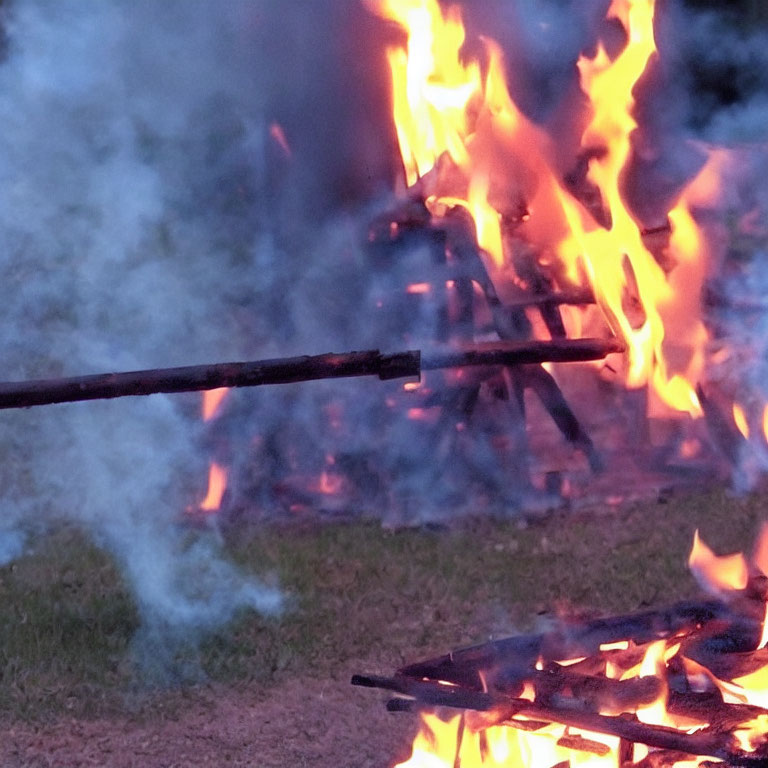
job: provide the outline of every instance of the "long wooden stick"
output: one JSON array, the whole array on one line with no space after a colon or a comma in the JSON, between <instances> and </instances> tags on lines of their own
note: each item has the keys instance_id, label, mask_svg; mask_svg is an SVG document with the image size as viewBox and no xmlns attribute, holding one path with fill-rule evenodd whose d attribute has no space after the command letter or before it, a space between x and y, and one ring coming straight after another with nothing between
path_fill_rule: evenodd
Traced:
<instances>
[{"instance_id":1,"label":"long wooden stick","mask_svg":"<svg viewBox=\"0 0 768 768\"><path fill-rule=\"evenodd\" d=\"M434 350L423 353L417 350L386 354L373 350L246 362L238 362L104 374L66 378L0 383L0 409L17 408L68 402L167 393L208 390L223 387L247 387L314 380L366 376L377 376L382 380L420 376L421 371L455 367L515 365L548 362L571 362L601 359L612 353L624 351L622 345L615 340L580 339L568 340L516 342L499 342L455 349Z\"/></svg>"}]
</instances>

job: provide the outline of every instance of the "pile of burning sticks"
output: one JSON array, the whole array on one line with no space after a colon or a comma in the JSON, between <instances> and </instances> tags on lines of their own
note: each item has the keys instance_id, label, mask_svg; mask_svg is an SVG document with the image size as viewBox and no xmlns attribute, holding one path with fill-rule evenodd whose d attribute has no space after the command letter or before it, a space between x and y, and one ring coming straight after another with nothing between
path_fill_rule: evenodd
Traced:
<instances>
[{"instance_id":1,"label":"pile of burning sticks","mask_svg":"<svg viewBox=\"0 0 768 768\"><path fill-rule=\"evenodd\" d=\"M738 556L719 558L696 538L690 567L715 599L681 602L665 608L611 618L567 623L543 634L521 635L468 648L400 668L393 677L355 675L352 684L383 689L398 694L386 704L391 712L422 712L423 728L407 767L528 765L544 768L564 762L575 763L605 759L604 766L640 765L651 768L689 762L704 764L707 757L731 765L768 766L768 652L765 627L768 580L760 568Z\"/></svg>"}]
</instances>

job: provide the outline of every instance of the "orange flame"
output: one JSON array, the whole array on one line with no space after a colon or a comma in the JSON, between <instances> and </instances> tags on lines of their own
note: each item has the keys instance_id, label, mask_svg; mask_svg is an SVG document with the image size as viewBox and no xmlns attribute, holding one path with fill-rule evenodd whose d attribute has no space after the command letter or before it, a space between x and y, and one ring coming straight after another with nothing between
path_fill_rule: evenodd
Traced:
<instances>
[{"instance_id":1,"label":"orange flame","mask_svg":"<svg viewBox=\"0 0 768 768\"><path fill-rule=\"evenodd\" d=\"M226 490L228 473L227 469L214 462L210 466L209 471L208 488L206 496L200 504L200 511L216 512L220 507L223 496Z\"/></svg>"},{"instance_id":2,"label":"orange flame","mask_svg":"<svg viewBox=\"0 0 768 768\"><path fill-rule=\"evenodd\" d=\"M218 414L224 401L230 390L229 388L223 387L210 390L203 391L202 396L202 418L205 423L215 418Z\"/></svg>"},{"instance_id":3,"label":"orange flame","mask_svg":"<svg viewBox=\"0 0 768 768\"><path fill-rule=\"evenodd\" d=\"M671 408L697 416L702 413L691 378L701 371L706 334L699 319L697 286L703 278L699 259L697 227L683 203L670 213L672 236L670 246L680 267L668 277L643 242L641 229L624 202L620 186L621 176L631 155L631 135L636 127L632 112L635 103L631 92L656 50L654 35L654 0L614 0L607 15L621 21L628 33L628 44L613 62L601 46L593 59L581 58L578 63L582 87L592 103L593 117L582 138L584 149L599 148L603 150L590 160L588 178L598 187L611 220L610 228L602 228L564 195L562 200L571 231L558 250L567 263L577 257L591 284L598 303L614 333L628 343L627 385L635 388L650 383L659 399ZM687 369L672 374L663 341L674 322L684 326L685 336L676 334L675 339L683 338L692 347ZM572 263L568 274L577 274L580 270ZM683 279L684 291L674 290Z\"/></svg>"}]
</instances>

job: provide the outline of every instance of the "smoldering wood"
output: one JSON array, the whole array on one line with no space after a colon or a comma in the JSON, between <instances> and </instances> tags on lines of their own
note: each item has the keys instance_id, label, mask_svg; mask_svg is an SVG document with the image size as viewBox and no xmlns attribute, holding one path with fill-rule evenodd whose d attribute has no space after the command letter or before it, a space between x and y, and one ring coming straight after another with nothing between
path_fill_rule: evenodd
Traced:
<instances>
[{"instance_id":1,"label":"smoldering wood","mask_svg":"<svg viewBox=\"0 0 768 768\"><path fill-rule=\"evenodd\" d=\"M571 750L585 752L604 757L610 753L610 747L604 743L589 739L579 735L569 735L561 736L557 741L557 745Z\"/></svg>"},{"instance_id":2,"label":"smoldering wood","mask_svg":"<svg viewBox=\"0 0 768 768\"><path fill-rule=\"evenodd\" d=\"M728 654L708 651L697 643L693 642L687 646L683 648L686 657L693 659L707 668L717 677L721 679L733 679L751 674L764 667L768 666L768 647L756 651Z\"/></svg>"},{"instance_id":3,"label":"smoldering wood","mask_svg":"<svg viewBox=\"0 0 768 768\"><path fill-rule=\"evenodd\" d=\"M759 706L739 703L725 703L719 693L710 695L688 691L684 692L670 690L667 699L667 710L674 715L709 723L712 730L729 731L739 724L768 715L768 710Z\"/></svg>"},{"instance_id":4,"label":"smoldering wood","mask_svg":"<svg viewBox=\"0 0 768 768\"><path fill-rule=\"evenodd\" d=\"M554 289L551 277L546 274L530 245L526 242L508 233L503 239L505 253L508 253L517 275L525 284L533 296L546 296L552 294ZM552 338L566 338L567 335L559 305L547 302L537 305L540 314Z\"/></svg>"},{"instance_id":5,"label":"smoldering wood","mask_svg":"<svg viewBox=\"0 0 768 768\"><path fill-rule=\"evenodd\" d=\"M525 366L514 372L519 379L523 387L530 389L535 393L566 440L579 449L584 453L593 472L600 472L604 467L603 459L597 451L592 440L572 410L555 379L550 373L540 366Z\"/></svg>"},{"instance_id":6,"label":"smoldering wood","mask_svg":"<svg viewBox=\"0 0 768 768\"><path fill-rule=\"evenodd\" d=\"M419 377L422 370L479 366L510 366L549 361L556 362L595 360L623 349L615 340L580 339L574 340L494 343L469 347L433 349L425 353L415 350L386 354L373 350L246 362L235 362L173 368L155 369L64 378L0 383L0 409L18 408L59 403L155 394L210 390L223 387L248 387L350 377L375 376L382 380Z\"/></svg>"},{"instance_id":7,"label":"smoldering wood","mask_svg":"<svg viewBox=\"0 0 768 768\"><path fill-rule=\"evenodd\" d=\"M632 761L620 761L618 765L624 768L629 768L630 764L634 768L669 768L682 761L688 761L690 757L687 753L674 750L658 750L648 754L645 758L636 763Z\"/></svg>"},{"instance_id":8,"label":"smoldering wood","mask_svg":"<svg viewBox=\"0 0 768 768\"><path fill-rule=\"evenodd\" d=\"M550 306L561 306L565 305L578 306L590 305L595 304L595 299L594 295L591 291L585 290L584 291L562 292L558 291L546 292L528 296L521 296L505 300L504 304L507 308L522 309L531 307Z\"/></svg>"},{"instance_id":9,"label":"smoldering wood","mask_svg":"<svg viewBox=\"0 0 768 768\"><path fill-rule=\"evenodd\" d=\"M624 738L621 738L619 743L617 759L618 765L620 767L628 763L634 763L634 743Z\"/></svg>"},{"instance_id":10,"label":"smoldering wood","mask_svg":"<svg viewBox=\"0 0 768 768\"><path fill-rule=\"evenodd\" d=\"M646 724L623 715L611 716L564 707L542 706L526 700L513 700L507 704L509 717L523 715L614 737L660 749L677 751L689 754L714 757L735 766L750 766L754 768L767 768L768 758L759 752L747 753L737 747L734 737L728 732L706 729L691 733L664 726Z\"/></svg>"}]
</instances>

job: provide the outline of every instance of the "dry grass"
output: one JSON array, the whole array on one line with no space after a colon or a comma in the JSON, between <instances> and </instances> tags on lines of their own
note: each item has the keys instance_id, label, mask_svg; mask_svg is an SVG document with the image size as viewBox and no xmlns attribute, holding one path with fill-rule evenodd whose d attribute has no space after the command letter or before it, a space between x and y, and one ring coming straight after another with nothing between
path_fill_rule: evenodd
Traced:
<instances>
[{"instance_id":1,"label":"dry grass","mask_svg":"<svg viewBox=\"0 0 768 768\"><path fill-rule=\"evenodd\" d=\"M735 500L719 493L575 516L558 516L525 528L513 522L474 521L443 531L411 530L390 533L373 524L275 528L239 532L231 554L247 568L268 578L276 577L292 597L292 607L281 619L269 621L247 614L200 647L179 650L211 680L226 685L257 682L264 689L295 675L326 679L358 662L388 670L400 662L530 627L562 612L624 612L697 593L685 563L695 527L700 527L705 539L719 552L749 548L758 523L768 517L764 495ZM136 610L111 561L74 532L63 530L51 536L33 553L0 572L0 711L13 718L38 719L65 713L102 717L131 703L139 687L131 639L137 628ZM138 715L146 708L146 696L139 696Z\"/></svg>"}]
</instances>

